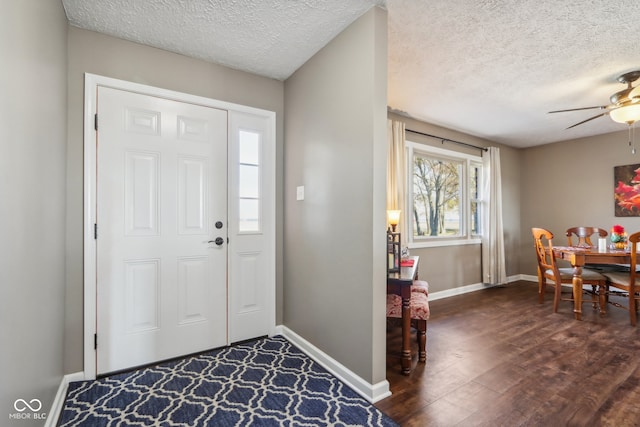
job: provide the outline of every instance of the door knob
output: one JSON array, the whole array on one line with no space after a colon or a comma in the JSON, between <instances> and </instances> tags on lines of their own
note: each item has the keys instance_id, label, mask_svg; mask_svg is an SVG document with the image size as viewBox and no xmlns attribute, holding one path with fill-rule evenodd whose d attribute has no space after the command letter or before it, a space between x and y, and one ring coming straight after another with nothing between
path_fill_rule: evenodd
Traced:
<instances>
[{"instance_id":1,"label":"door knob","mask_svg":"<svg viewBox=\"0 0 640 427\"><path fill-rule=\"evenodd\" d=\"M214 243L219 246L223 244L224 243L224 239L222 237L217 237L215 240L211 240L207 242L210 243Z\"/></svg>"}]
</instances>

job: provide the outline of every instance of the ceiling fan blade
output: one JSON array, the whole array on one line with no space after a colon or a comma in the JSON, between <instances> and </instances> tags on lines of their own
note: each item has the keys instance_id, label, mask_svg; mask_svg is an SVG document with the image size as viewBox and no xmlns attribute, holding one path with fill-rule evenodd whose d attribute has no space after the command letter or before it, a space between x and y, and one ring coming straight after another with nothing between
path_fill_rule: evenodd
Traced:
<instances>
[{"instance_id":1,"label":"ceiling fan blade","mask_svg":"<svg viewBox=\"0 0 640 427\"><path fill-rule=\"evenodd\" d=\"M608 110L607 112L605 112L589 118L573 125L566 128L566 129L570 129L577 126L585 123L592 120L609 114Z\"/></svg>"},{"instance_id":2,"label":"ceiling fan blade","mask_svg":"<svg viewBox=\"0 0 640 427\"><path fill-rule=\"evenodd\" d=\"M550 113L569 112L574 111L578 111L592 109L606 109L609 107L607 106L595 106L591 107L585 107L569 109L559 110L551 111L547 113Z\"/></svg>"}]
</instances>

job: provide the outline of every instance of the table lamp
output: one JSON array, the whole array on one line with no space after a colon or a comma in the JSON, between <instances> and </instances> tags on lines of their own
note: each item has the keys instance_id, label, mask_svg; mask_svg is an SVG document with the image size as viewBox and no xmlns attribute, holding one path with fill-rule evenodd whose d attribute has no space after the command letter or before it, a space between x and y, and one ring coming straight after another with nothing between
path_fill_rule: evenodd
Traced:
<instances>
[{"instance_id":1,"label":"table lamp","mask_svg":"<svg viewBox=\"0 0 640 427\"><path fill-rule=\"evenodd\" d=\"M396 232L396 228L399 222L401 210L388 210L387 213L388 222L390 226L387 230L387 267L388 273L396 273L400 271L400 259L401 255L400 246L400 232Z\"/></svg>"},{"instance_id":2,"label":"table lamp","mask_svg":"<svg viewBox=\"0 0 640 427\"><path fill-rule=\"evenodd\" d=\"M388 210L387 212L387 216L388 222L391 227L393 232L395 232L395 231L400 219L400 215L401 211L399 210Z\"/></svg>"}]
</instances>

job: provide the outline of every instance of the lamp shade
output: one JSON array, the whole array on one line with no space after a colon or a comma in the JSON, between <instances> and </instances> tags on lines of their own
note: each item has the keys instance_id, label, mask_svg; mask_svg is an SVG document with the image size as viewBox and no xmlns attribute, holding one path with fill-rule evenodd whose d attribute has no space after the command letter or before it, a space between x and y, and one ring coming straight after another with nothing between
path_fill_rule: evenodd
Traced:
<instances>
[{"instance_id":1,"label":"lamp shade","mask_svg":"<svg viewBox=\"0 0 640 427\"><path fill-rule=\"evenodd\" d=\"M627 105L611 110L609 114L612 119L613 120L619 123L626 123L631 124L636 121L640 121L640 103L635 103Z\"/></svg>"},{"instance_id":2,"label":"lamp shade","mask_svg":"<svg viewBox=\"0 0 640 427\"><path fill-rule=\"evenodd\" d=\"M387 215L388 223L391 225L398 225L400 219L400 215L401 211L399 210L389 210L387 211Z\"/></svg>"}]
</instances>

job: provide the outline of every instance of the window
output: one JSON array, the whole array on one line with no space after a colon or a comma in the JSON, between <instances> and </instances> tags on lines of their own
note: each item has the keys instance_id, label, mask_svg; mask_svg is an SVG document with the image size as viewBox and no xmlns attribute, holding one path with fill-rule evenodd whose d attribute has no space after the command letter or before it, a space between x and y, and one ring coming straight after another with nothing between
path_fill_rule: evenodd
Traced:
<instances>
[{"instance_id":1,"label":"window","mask_svg":"<svg viewBox=\"0 0 640 427\"><path fill-rule=\"evenodd\" d=\"M481 204L480 196L481 192L482 174L482 165L478 162L470 162L469 167L469 193L470 215L470 232L471 236L481 236L481 214L480 210Z\"/></svg>"},{"instance_id":2,"label":"window","mask_svg":"<svg viewBox=\"0 0 640 427\"><path fill-rule=\"evenodd\" d=\"M481 232L482 202L481 198L482 178L482 157L463 154L453 151L407 142L408 154L408 174L407 221L410 247L476 243L480 242Z\"/></svg>"},{"instance_id":3,"label":"window","mask_svg":"<svg viewBox=\"0 0 640 427\"><path fill-rule=\"evenodd\" d=\"M256 232L260 231L260 177L261 172L260 167L260 136L258 133L241 130L239 133L239 205L238 209L239 215L239 232Z\"/></svg>"}]
</instances>

